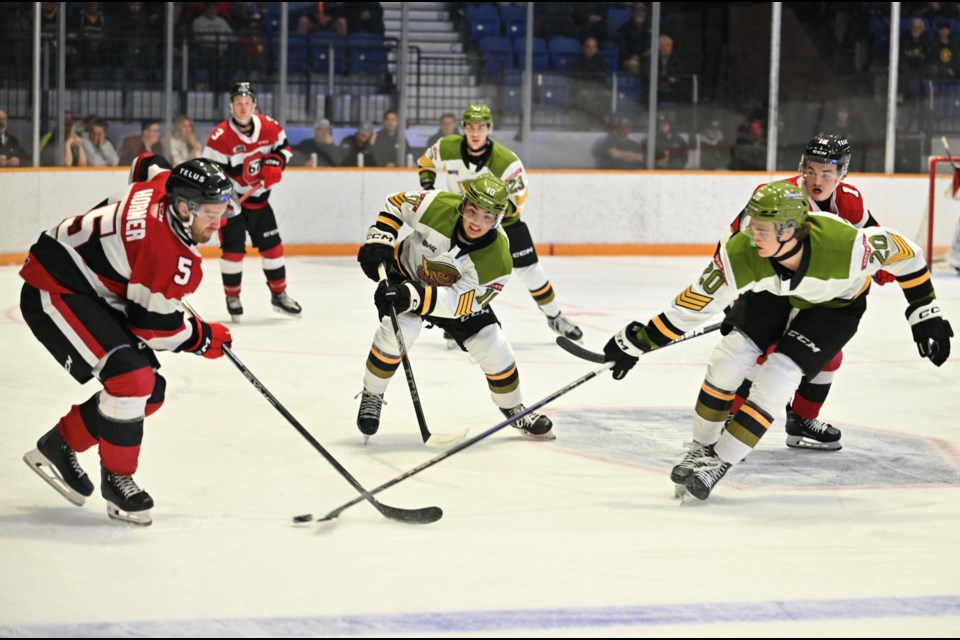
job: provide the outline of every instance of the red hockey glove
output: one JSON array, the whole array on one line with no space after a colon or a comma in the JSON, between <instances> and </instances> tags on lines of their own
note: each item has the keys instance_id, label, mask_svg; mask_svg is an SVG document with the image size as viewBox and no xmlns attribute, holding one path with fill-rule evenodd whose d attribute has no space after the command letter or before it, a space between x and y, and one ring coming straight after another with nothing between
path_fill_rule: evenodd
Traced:
<instances>
[{"instance_id":1,"label":"red hockey glove","mask_svg":"<svg viewBox=\"0 0 960 640\"><path fill-rule=\"evenodd\" d=\"M265 157L262 162L262 166L260 176L263 182L263 189L268 190L281 181L283 168L285 164L282 157L276 154L270 154Z\"/></svg>"},{"instance_id":2,"label":"red hockey glove","mask_svg":"<svg viewBox=\"0 0 960 640\"><path fill-rule=\"evenodd\" d=\"M194 334L180 350L194 353L211 359L215 359L224 356L223 349L232 345L232 337L228 328L220 323L209 324L193 317L187 321L193 323Z\"/></svg>"},{"instance_id":3,"label":"red hockey glove","mask_svg":"<svg viewBox=\"0 0 960 640\"><path fill-rule=\"evenodd\" d=\"M894 275L889 272L884 270L880 270L875 274L873 275L873 279L878 285L882 286L888 283L894 282L896 279Z\"/></svg>"}]
</instances>

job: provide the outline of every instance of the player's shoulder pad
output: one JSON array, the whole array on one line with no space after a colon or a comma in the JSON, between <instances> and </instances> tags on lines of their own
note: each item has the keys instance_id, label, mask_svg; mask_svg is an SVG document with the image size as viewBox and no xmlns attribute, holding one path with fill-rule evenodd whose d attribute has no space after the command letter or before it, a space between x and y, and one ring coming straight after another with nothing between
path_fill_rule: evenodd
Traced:
<instances>
[{"instance_id":1,"label":"player's shoulder pad","mask_svg":"<svg viewBox=\"0 0 960 640\"><path fill-rule=\"evenodd\" d=\"M158 175L169 171L173 168L170 162L164 157L158 154L146 153L141 153L132 161L128 179L129 184L151 180Z\"/></svg>"}]
</instances>

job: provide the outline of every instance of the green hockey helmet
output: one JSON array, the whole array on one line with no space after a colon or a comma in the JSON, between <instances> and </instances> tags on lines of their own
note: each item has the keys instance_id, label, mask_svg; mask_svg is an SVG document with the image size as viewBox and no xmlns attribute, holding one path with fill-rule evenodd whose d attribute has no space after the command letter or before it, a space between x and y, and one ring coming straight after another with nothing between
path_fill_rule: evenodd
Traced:
<instances>
[{"instance_id":1,"label":"green hockey helmet","mask_svg":"<svg viewBox=\"0 0 960 640\"><path fill-rule=\"evenodd\" d=\"M492 174L484 173L472 181L464 183L463 201L468 201L481 208L498 215L494 226L499 225L508 208L509 191L507 185L499 178Z\"/></svg>"},{"instance_id":2,"label":"green hockey helmet","mask_svg":"<svg viewBox=\"0 0 960 640\"><path fill-rule=\"evenodd\" d=\"M746 211L751 218L774 223L778 239L782 232L789 228L800 228L806 222L809 215L809 202L806 195L800 187L783 181L777 181L765 185L757 189L747 204Z\"/></svg>"},{"instance_id":3,"label":"green hockey helmet","mask_svg":"<svg viewBox=\"0 0 960 640\"><path fill-rule=\"evenodd\" d=\"M493 126L492 113L488 105L482 104L470 104L464 112L462 117L461 126L464 126L469 123L485 123L491 130Z\"/></svg>"}]
</instances>

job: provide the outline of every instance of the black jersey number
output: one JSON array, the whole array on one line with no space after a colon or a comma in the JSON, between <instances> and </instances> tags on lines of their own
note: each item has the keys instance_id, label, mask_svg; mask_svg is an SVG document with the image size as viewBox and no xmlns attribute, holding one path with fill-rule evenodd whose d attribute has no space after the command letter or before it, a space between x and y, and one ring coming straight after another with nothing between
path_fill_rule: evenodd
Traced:
<instances>
[{"instance_id":1,"label":"black jersey number","mask_svg":"<svg viewBox=\"0 0 960 640\"><path fill-rule=\"evenodd\" d=\"M58 225L56 236L58 241L74 248L79 248L95 237L100 238L116 234L115 222L118 203L112 203L105 206L94 209L83 215L65 219Z\"/></svg>"}]
</instances>

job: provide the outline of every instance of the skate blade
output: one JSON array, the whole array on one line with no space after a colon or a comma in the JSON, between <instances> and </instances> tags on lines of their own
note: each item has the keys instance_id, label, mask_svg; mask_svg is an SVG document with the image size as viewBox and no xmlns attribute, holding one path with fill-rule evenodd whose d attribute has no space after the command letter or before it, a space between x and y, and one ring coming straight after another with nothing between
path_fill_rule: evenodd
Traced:
<instances>
[{"instance_id":1,"label":"skate blade","mask_svg":"<svg viewBox=\"0 0 960 640\"><path fill-rule=\"evenodd\" d=\"M556 440L556 436L551 430L543 434L534 434L519 428L520 433L527 439L535 441L551 441Z\"/></svg>"},{"instance_id":2,"label":"skate blade","mask_svg":"<svg viewBox=\"0 0 960 640\"><path fill-rule=\"evenodd\" d=\"M825 443L810 439L804 438L801 436L787 436L786 441L786 445L791 448L800 449L828 451L838 451L842 449L842 445L840 441Z\"/></svg>"},{"instance_id":3,"label":"skate blade","mask_svg":"<svg viewBox=\"0 0 960 640\"><path fill-rule=\"evenodd\" d=\"M107 515L110 519L140 526L149 526L153 523L150 514L150 509L134 512L127 512L122 510L112 503L108 502L106 506Z\"/></svg>"},{"instance_id":4,"label":"skate blade","mask_svg":"<svg viewBox=\"0 0 960 640\"><path fill-rule=\"evenodd\" d=\"M674 498L679 501L680 506L689 506L701 504L704 502L699 499L688 491L684 484L674 484Z\"/></svg>"},{"instance_id":5,"label":"skate blade","mask_svg":"<svg viewBox=\"0 0 960 640\"><path fill-rule=\"evenodd\" d=\"M85 497L65 483L58 471L40 451L36 449L25 454L23 457L24 462L38 475L69 502L81 508L85 503Z\"/></svg>"},{"instance_id":6,"label":"skate blade","mask_svg":"<svg viewBox=\"0 0 960 640\"><path fill-rule=\"evenodd\" d=\"M235 315L231 314L230 317L231 322L235 324L239 324L241 322L242 316L240 315Z\"/></svg>"},{"instance_id":7,"label":"skate blade","mask_svg":"<svg viewBox=\"0 0 960 640\"><path fill-rule=\"evenodd\" d=\"M303 317L300 311L293 312L277 306L272 306L273 310L279 314L290 317L299 318Z\"/></svg>"}]
</instances>

